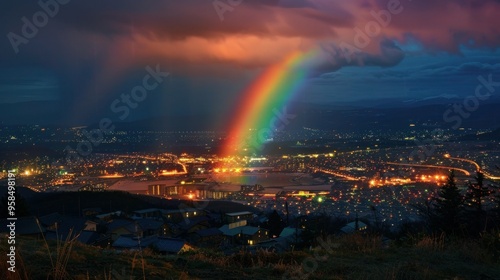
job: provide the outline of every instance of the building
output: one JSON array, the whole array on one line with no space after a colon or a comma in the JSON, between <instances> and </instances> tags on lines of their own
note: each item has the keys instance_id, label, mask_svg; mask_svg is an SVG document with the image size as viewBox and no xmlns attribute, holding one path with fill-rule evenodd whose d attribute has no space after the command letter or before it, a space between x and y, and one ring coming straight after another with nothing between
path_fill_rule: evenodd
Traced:
<instances>
[{"instance_id":1,"label":"building","mask_svg":"<svg viewBox=\"0 0 500 280\"><path fill-rule=\"evenodd\" d=\"M112 241L116 241L117 240L122 236L132 235L135 236L142 237L143 234L141 229L138 224L137 224L133 221L122 219L116 219L107 224L107 233L110 237Z\"/></svg>"},{"instance_id":2,"label":"building","mask_svg":"<svg viewBox=\"0 0 500 280\"><path fill-rule=\"evenodd\" d=\"M247 226L235 227L233 228L229 225L225 225L219 228L219 229L227 240L232 244L252 245L256 245L257 243L262 242L268 240L268 230L259 227Z\"/></svg>"},{"instance_id":3,"label":"building","mask_svg":"<svg viewBox=\"0 0 500 280\"><path fill-rule=\"evenodd\" d=\"M78 236L82 231L97 232L99 223L94 221L83 218L63 215L56 212L51 214L39 217L39 220L41 225L46 228L47 232L45 236L48 239L68 240Z\"/></svg>"},{"instance_id":4,"label":"building","mask_svg":"<svg viewBox=\"0 0 500 280\"><path fill-rule=\"evenodd\" d=\"M256 184L257 185L242 185L241 187L241 191L244 192L254 192L264 190L264 187L260 185Z\"/></svg>"},{"instance_id":5,"label":"building","mask_svg":"<svg viewBox=\"0 0 500 280\"><path fill-rule=\"evenodd\" d=\"M204 247L209 247L214 248L218 247L221 243L224 237L222 233L218 228L212 227L213 228L208 228L200 230L189 235L189 240L191 240L196 245L200 245Z\"/></svg>"},{"instance_id":6,"label":"building","mask_svg":"<svg viewBox=\"0 0 500 280\"><path fill-rule=\"evenodd\" d=\"M133 212L132 220L133 219L161 219L162 217L162 210L160 209L154 208L150 208L148 209L138 210Z\"/></svg>"},{"instance_id":7,"label":"building","mask_svg":"<svg viewBox=\"0 0 500 280\"><path fill-rule=\"evenodd\" d=\"M188 235L197 231L205 229L210 228L211 224L210 223L210 218L206 216L194 216L196 217L187 218L182 221L178 223L181 233L185 235Z\"/></svg>"},{"instance_id":8,"label":"building","mask_svg":"<svg viewBox=\"0 0 500 280\"><path fill-rule=\"evenodd\" d=\"M215 190L211 187L205 184L199 184L193 183L189 184L185 183L184 184L168 186L164 184L150 185L148 187L148 194L153 195L163 196L170 197L186 197L192 199L192 198L213 199L224 199L234 193L233 191L219 190Z\"/></svg>"},{"instance_id":9,"label":"building","mask_svg":"<svg viewBox=\"0 0 500 280\"><path fill-rule=\"evenodd\" d=\"M148 194L151 195L164 195L165 187L167 185L163 184L158 184L154 185L148 185Z\"/></svg>"},{"instance_id":10,"label":"building","mask_svg":"<svg viewBox=\"0 0 500 280\"><path fill-rule=\"evenodd\" d=\"M151 219L140 219L136 221L136 223L142 232L143 237L144 236L158 236L163 235L166 231L166 225L164 225L163 221Z\"/></svg>"},{"instance_id":11,"label":"building","mask_svg":"<svg viewBox=\"0 0 500 280\"><path fill-rule=\"evenodd\" d=\"M160 237L155 241L157 242L152 243L152 247L157 251L163 254L177 254L193 250L195 249L184 240L171 238Z\"/></svg>"},{"instance_id":12,"label":"building","mask_svg":"<svg viewBox=\"0 0 500 280\"><path fill-rule=\"evenodd\" d=\"M175 222L179 222L187 218L191 218L199 216L204 216L206 215L205 211L199 209L193 208L180 208L182 209L166 210L162 210L162 215L168 220Z\"/></svg>"},{"instance_id":13,"label":"building","mask_svg":"<svg viewBox=\"0 0 500 280\"><path fill-rule=\"evenodd\" d=\"M363 231L367 229L367 225L364 223L360 221L356 221L346 224L345 226L340 229L341 233L346 234L354 233L356 231Z\"/></svg>"},{"instance_id":14,"label":"building","mask_svg":"<svg viewBox=\"0 0 500 280\"><path fill-rule=\"evenodd\" d=\"M238 212L226 213L225 216L225 220L224 222L228 224L230 223L234 223L241 220L246 220L248 221L253 219L253 213L248 211L244 211L242 212Z\"/></svg>"}]
</instances>

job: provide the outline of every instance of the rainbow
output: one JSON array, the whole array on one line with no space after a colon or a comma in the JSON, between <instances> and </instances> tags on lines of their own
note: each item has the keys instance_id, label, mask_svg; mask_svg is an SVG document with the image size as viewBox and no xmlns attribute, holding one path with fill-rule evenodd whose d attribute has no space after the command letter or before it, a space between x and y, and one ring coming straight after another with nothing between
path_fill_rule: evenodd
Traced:
<instances>
[{"instance_id":1,"label":"rainbow","mask_svg":"<svg viewBox=\"0 0 500 280\"><path fill-rule=\"evenodd\" d=\"M286 106L303 87L306 83L308 75L307 64L317 57L318 52L315 50L307 52L295 52L287 55L285 59L278 63L267 68L247 90L242 96L238 103L234 117L229 126L228 133L222 149L221 155L227 157L245 154L260 151L267 140L272 139L275 131L284 127L287 123L279 119L279 112L286 110Z\"/></svg>"}]
</instances>

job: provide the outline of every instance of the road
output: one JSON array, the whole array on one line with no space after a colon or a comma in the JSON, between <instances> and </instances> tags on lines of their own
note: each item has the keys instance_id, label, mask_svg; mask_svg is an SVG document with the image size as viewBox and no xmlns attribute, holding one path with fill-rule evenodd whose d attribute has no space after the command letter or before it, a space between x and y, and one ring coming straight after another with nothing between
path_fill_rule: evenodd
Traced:
<instances>
[{"instance_id":1,"label":"road","mask_svg":"<svg viewBox=\"0 0 500 280\"><path fill-rule=\"evenodd\" d=\"M494 176L485 171L486 170L481 169L481 166L476 162L475 161L463 158L451 157L451 155L449 154L445 154L444 157L448 159L453 160L464 161L470 163L474 165L476 169L476 171L480 171L484 176L486 178L496 180L500 180L500 177L498 176Z\"/></svg>"}]
</instances>

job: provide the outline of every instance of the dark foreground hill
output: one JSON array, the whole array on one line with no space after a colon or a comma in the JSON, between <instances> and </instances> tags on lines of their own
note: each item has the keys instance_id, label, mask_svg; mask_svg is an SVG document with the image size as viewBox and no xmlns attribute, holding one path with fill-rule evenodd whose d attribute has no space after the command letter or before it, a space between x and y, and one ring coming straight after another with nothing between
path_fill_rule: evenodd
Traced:
<instances>
[{"instance_id":1,"label":"dark foreground hill","mask_svg":"<svg viewBox=\"0 0 500 280\"><path fill-rule=\"evenodd\" d=\"M144 195L138 195L120 191L92 192L64 192L42 193L34 192L26 188L18 187L16 190L25 202L29 210L31 215L40 216L47 215L56 212L64 215L81 216L83 209L90 208L99 208L104 212L122 211L129 213L138 210L150 208L178 209L181 204L198 208L202 207L205 210L215 212L235 212L246 211L259 212L253 207L229 201L216 201L193 203L192 201L170 200ZM7 187L0 187L0 197L6 196Z\"/></svg>"},{"instance_id":2,"label":"dark foreground hill","mask_svg":"<svg viewBox=\"0 0 500 280\"><path fill-rule=\"evenodd\" d=\"M496 249L493 236L485 236L478 240L461 240L447 241L442 237L416 236L388 244L381 238L374 236L349 235L341 237L330 237L321 242L315 249L282 253L277 253L266 251L250 251L243 249L238 253L228 256L218 252L203 250L198 250L178 255L159 255L148 249L141 252L122 252L86 246L71 242L64 245L33 239L18 239L17 248L16 273L9 272L5 254L0 255L0 279L157 279L340 279L399 279L403 280L414 279L453 279L457 280L474 279L500 279L500 262ZM7 251L7 242L2 237L0 247L1 252Z\"/></svg>"}]
</instances>

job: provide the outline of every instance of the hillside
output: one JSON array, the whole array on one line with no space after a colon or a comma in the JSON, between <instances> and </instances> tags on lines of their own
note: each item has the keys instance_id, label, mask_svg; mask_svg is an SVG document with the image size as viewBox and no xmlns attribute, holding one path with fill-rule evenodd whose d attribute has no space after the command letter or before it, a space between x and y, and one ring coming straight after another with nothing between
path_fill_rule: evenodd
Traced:
<instances>
[{"instance_id":1,"label":"hillside","mask_svg":"<svg viewBox=\"0 0 500 280\"><path fill-rule=\"evenodd\" d=\"M497 247L492 247L489 241L494 239L486 237L478 241L460 240L445 243L442 237L427 237L411 238L385 246L381 238L352 235L328 239L327 246L319 247L314 251L278 253L260 251L251 253L243 252L230 256L206 250L168 256L156 255L149 249L142 252L120 253L115 251L69 243L65 246L49 243L48 248L42 240L26 239L20 240L18 247L17 273L7 273L5 254L0 257L2 265L0 279L195 279L405 279L499 279L500 271ZM3 239L0 246L2 251L6 250L6 243ZM53 265L47 252L51 252ZM67 257L67 264L63 261Z\"/></svg>"},{"instance_id":2,"label":"hillside","mask_svg":"<svg viewBox=\"0 0 500 280\"><path fill-rule=\"evenodd\" d=\"M104 212L122 211L126 212L130 212L142 209L151 208L178 209L180 204L191 205L191 201L170 200L162 199L157 197L142 195L137 195L126 192L117 191L95 192L66 192L44 193L37 193L19 186L16 190L24 199L32 215L41 216L50 214L56 212L67 215L80 216L84 208L100 208ZM202 205L204 210L218 212L233 212L246 211L259 212L253 207L229 201L223 201L217 200ZM7 187L0 187L0 197L5 196Z\"/></svg>"}]
</instances>

